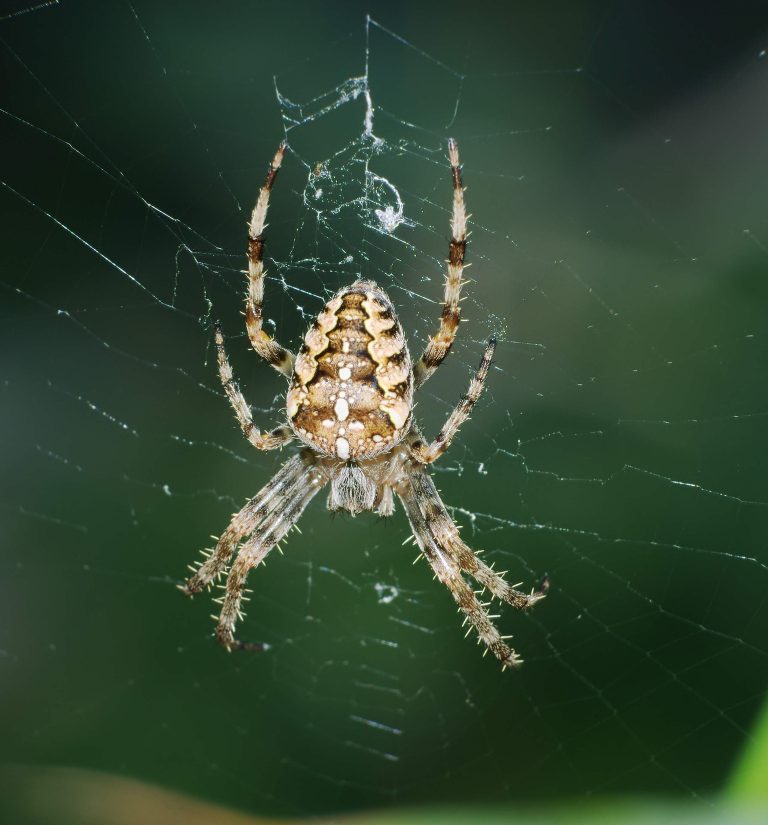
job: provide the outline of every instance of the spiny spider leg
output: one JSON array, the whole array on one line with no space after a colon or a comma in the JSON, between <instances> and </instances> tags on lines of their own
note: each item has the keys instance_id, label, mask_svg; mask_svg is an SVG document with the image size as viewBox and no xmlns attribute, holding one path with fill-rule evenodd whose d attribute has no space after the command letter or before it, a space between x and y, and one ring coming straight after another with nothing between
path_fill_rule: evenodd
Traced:
<instances>
[{"instance_id":1,"label":"spiny spider leg","mask_svg":"<svg viewBox=\"0 0 768 825\"><path fill-rule=\"evenodd\" d=\"M452 556L463 571L469 574L495 597L519 609L529 608L544 598L546 594L541 591L523 592L510 585L502 576L487 565L461 540L458 529L442 501L431 477L425 473L416 471L411 473L410 477L415 499L425 522L431 534L440 547Z\"/></svg>"},{"instance_id":2,"label":"spiny spider leg","mask_svg":"<svg viewBox=\"0 0 768 825\"><path fill-rule=\"evenodd\" d=\"M254 529L251 536L240 548L227 577L222 606L216 629L216 636L219 642L228 649L254 649L254 644L237 641L234 637L234 630L237 619L241 617L240 605L249 571L261 563L272 549L282 540L296 523L311 500L324 485L327 480L326 476L309 464L305 464L299 483L291 496L280 496L279 506L267 515Z\"/></svg>"},{"instance_id":3,"label":"spiny spider leg","mask_svg":"<svg viewBox=\"0 0 768 825\"><path fill-rule=\"evenodd\" d=\"M193 595L211 584L224 570L238 543L246 536L254 532L264 519L293 499L298 490L306 483L307 467L301 456L296 455L285 463L267 485L255 496L236 514L218 541L216 546L207 559L180 589L187 595Z\"/></svg>"},{"instance_id":4,"label":"spiny spider leg","mask_svg":"<svg viewBox=\"0 0 768 825\"><path fill-rule=\"evenodd\" d=\"M286 146L284 141L279 147L273 159L253 210L249 226L248 265L248 291L246 303L246 327L252 348L272 366L287 377L291 377L295 358L294 354L280 345L262 329L263 314L264 280L263 254L264 242L263 235L269 202L270 192L282 162Z\"/></svg>"},{"instance_id":5,"label":"spiny spider leg","mask_svg":"<svg viewBox=\"0 0 768 825\"><path fill-rule=\"evenodd\" d=\"M451 413L444 426L431 444L427 445L420 441L414 442L411 446L411 452L415 459L425 464L430 464L440 457L447 450L460 427L469 417L474 406L481 395L492 360L496 345L495 339L491 339L487 345L476 373L471 380L468 390Z\"/></svg>"},{"instance_id":6,"label":"spiny spider leg","mask_svg":"<svg viewBox=\"0 0 768 825\"><path fill-rule=\"evenodd\" d=\"M215 328L215 340L220 380L237 418L243 433L252 445L260 450L270 450L283 447L294 439L295 435L289 426L278 427L270 433L262 433L255 427L250 406L244 397L233 377L233 372L226 353L221 327L216 323Z\"/></svg>"},{"instance_id":7,"label":"spiny spider leg","mask_svg":"<svg viewBox=\"0 0 768 825\"><path fill-rule=\"evenodd\" d=\"M448 145L453 181L453 200L451 224L452 234L450 244L442 314L438 334L430 340L420 360L414 365L414 387L418 388L429 379L445 358L453 345L460 321L460 296L463 283L464 262L467 240L466 224L467 220L458 148L455 140L450 139Z\"/></svg>"},{"instance_id":8,"label":"spiny spider leg","mask_svg":"<svg viewBox=\"0 0 768 825\"><path fill-rule=\"evenodd\" d=\"M409 474L407 482L399 488L398 494L402 501L412 528L414 536L423 554L431 566L440 582L449 589L460 609L477 632L480 639L504 666L516 667L522 663L520 656L506 643L493 623L489 614L472 589L462 576L458 563L451 552L440 542L428 523L428 518L425 514L428 502L421 501L423 494L420 487L415 483L417 477L427 477L421 469Z\"/></svg>"}]
</instances>

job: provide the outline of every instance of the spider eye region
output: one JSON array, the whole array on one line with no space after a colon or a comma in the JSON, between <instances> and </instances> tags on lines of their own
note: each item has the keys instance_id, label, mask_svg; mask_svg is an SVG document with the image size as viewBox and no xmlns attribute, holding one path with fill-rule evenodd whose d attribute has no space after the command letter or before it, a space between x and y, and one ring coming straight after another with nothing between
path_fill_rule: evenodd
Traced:
<instances>
[{"instance_id":1,"label":"spider eye region","mask_svg":"<svg viewBox=\"0 0 768 825\"><path fill-rule=\"evenodd\" d=\"M307 332L296 360L286 405L288 420L299 438L318 452L344 461L367 459L388 451L401 441L409 428L412 413L413 385L412 364L402 329L391 301L383 291L370 281L359 281L342 290L328 301Z\"/></svg>"}]
</instances>

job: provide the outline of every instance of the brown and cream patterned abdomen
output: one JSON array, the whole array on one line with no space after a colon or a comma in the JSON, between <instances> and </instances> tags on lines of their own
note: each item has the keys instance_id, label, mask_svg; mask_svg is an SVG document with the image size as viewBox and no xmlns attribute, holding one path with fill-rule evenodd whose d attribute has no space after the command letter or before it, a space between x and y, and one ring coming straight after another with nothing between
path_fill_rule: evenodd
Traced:
<instances>
[{"instance_id":1,"label":"brown and cream patterned abdomen","mask_svg":"<svg viewBox=\"0 0 768 825\"><path fill-rule=\"evenodd\" d=\"M410 424L413 390L412 365L403 333L391 302L384 292L372 282L359 281L339 292L328 302L305 336L305 341L296 359L292 384L287 396L287 415L293 429L303 441L320 452L345 460L365 459L390 449L402 439Z\"/></svg>"}]
</instances>

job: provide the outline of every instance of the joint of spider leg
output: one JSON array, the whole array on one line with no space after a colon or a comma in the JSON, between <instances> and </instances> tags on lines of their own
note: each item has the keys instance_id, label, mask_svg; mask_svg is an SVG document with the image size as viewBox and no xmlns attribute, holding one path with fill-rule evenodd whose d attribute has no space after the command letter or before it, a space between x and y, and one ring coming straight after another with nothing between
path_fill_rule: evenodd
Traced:
<instances>
[{"instance_id":1,"label":"joint of spider leg","mask_svg":"<svg viewBox=\"0 0 768 825\"><path fill-rule=\"evenodd\" d=\"M454 189L463 193L464 189L461 176L461 167L458 165L452 165L452 172L454 187Z\"/></svg>"},{"instance_id":2,"label":"joint of spider leg","mask_svg":"<svg viewBox=\"0 0 768 825\"><path fill-rule=\"evenodd\" d=\"M449 257L448 261L450 265L459 266L463 264L468 242L466 239L452 239L449 244Z\"/></svg>"},{"instance_id":3,"label":"joint of spider leg","mask_svg":"<svg viewBox=\"0 0 768 825\"><path fill-rule=\"evenodd\" d=\"M264 240L261 234L255 237L249 237L248 248L248 255L251 260L261 261L263 256Z\"/></svg>"},{"instance_id":4,"label":"joint of spider leg","mask_svg":"<svg viewBox=\"0 0 768 825\"><path fill-rule=\"evenodd\" d=\"M269 192L273 185L276 177L281 165L287 145L286 141L282 141L279 146L274 156L269 168L266 179L263 186L263 190Z\"/></svg>"}]
</instances>

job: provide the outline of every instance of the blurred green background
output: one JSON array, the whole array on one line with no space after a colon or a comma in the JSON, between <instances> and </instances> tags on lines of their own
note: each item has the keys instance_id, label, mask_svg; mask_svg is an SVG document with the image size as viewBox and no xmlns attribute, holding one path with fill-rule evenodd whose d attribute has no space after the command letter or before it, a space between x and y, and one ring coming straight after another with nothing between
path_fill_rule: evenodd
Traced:
<instances>
[{"instance_id":1,"label":"blurred green background","mask_svg":"<svg viewBox=\"0 0 768 825\"><path fill-rule=\"evenodd\" d=\"M3 50L3 245L1 270L0 757L7 765L79 767L137 780L255 814L302 817L405 806L533 806L604 797L670 798L697 808L725 792L750 797L767 785L759 723L768 677L768 494L765 483L768 109L766 4L570 3L136 3L6 3L0 21ZM283 382L247 349L241 311L246 220L275 145L286 135L290 148L269 212L267 317L292 348L328 294L360 275L378 280L398 303L415 352L437 324L451 191L444 141L459 140L473 228L465 317L456 351L422 395L417 414L434 433L462 392L489 334L501 341L488 392L435 474L468 542L529 588L549 574L552 595L529 616L503 609L499 622L526 661L519 673L504 673L464 636L450 598L414 558L404 519L331 517L318 498L285 549L252 575L253 596L241 634L272 646L263 655L228 655L212 641L211 599L184 600L174 585L243 501L261 487L286 455L258 455L243 440L218 385L210 347L212 320L221 319L236 372L262 426L279 422ZM375 210L395 206L398 191L406 219L391 236L380 230ZM373 103L373 136L364 135L365 89Z\"/></svg>"}]
</instances>

